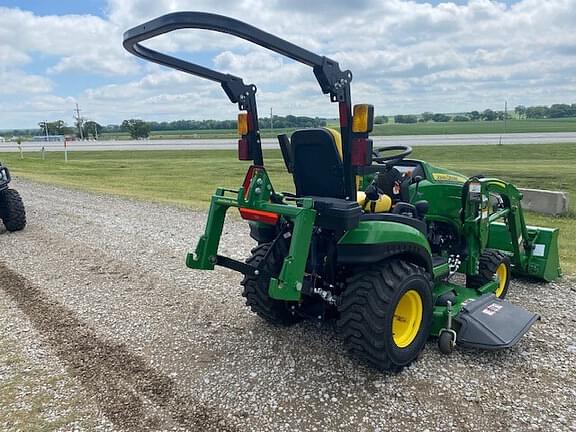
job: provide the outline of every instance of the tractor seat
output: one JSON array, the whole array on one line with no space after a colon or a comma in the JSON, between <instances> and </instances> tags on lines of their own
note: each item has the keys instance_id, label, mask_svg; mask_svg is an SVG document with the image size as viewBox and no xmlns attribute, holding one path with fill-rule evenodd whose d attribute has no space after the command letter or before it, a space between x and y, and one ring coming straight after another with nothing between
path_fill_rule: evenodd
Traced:
<instances>
[{"instance_id":1,"label":"tractor seat","mask_svg":"<svg viewBox=\"0 0 576 432\"><path fill-rule=\"evenodd\" d=\"M327 128L299 129L292 134L290 142L293 175L297 197L311 196L346 199L345 190L342 157L342 147L339 133Z\"/></svg>"}]
</instances>

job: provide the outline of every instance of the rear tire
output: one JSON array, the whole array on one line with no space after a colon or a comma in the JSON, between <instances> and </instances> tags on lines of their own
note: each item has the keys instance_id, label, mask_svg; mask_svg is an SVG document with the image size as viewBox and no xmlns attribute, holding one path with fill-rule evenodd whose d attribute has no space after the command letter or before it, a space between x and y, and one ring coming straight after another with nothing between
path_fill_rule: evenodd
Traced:
<instances>
[{"instance_id":1,"label":"rear tire","mask_svg":"<svg viewBox=\"0 0 576 432\"><path fill-rule=\"evenodd\" d=\"M17 191L13 189L6 189L0 193L0 216L7 230L11 232L22 230L26 224L26 218L24 205L21 197Z\"/></svg>"},{"instance_id":2,"label":"rear tire","mask_svg":"<svg viewBox=\"0 0 576 432\"><path fill-rule=\"evenodd\" d=\"M288 326L296 323L300 321L301 317L291 310L291 306L296 306L297 302L288 302L271 298L268 293L270 277L250 275L251 276L245 276L241 283L244 287L242 295L246 298L246 305L261 318L275 325L282 326ZM278 248L276 245L268 256L266 256L273 243L262 243L252 250L252 255L245 262L254 267L258 267L263 260L266 259L261 268L268 275L276 276L280 273L283 263L284 255L281 251L287 252L287 245L283 243Z\"/></svg>"},{"instance_id":3,"label":"rear tire","mask_svg":"<svg viewBox=\"0 0 576 432\"><path fill-rule=\"evenodd\" d=\"M344 291L338 308L340 315L336 325L344 341L344 346L350 353L363 359L381 371L397 372L417 359L428 338L432 319L433 308L430 277L423 269L413 264L398 259L378 266L373 266L350 278Z\"/></svg>"},{"instance_id":4,"label":"rear tire","mask_svg":"<svg viewBox=\"0 0 576 432\"><path fill-rule=\"evenodd\" d=\"M496 297L503 299L506 297L509 287L511 276L511 265L510 258L501 252L491 249L486 249L481 255L479 261L479 271L477 275L471 276L467 276L466 283L467 287L474 288L479 288L487 283L493 281L496 277L499 281L499 285L495 293Z\"/></svg>"}]
</instances>

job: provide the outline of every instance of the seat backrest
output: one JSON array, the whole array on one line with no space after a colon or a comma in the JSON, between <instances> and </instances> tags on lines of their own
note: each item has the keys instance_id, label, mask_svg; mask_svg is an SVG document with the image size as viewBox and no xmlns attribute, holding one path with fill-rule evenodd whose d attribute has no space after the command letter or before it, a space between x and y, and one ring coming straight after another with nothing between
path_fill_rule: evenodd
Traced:
<instances>
[{"instance_id":1,"label":"seat backrest","mask_svg":"<svg viewBox=\"0 0 576 432\"><path fill-rule=\"evenodd\" d=\"M306 129L295 131L291 137L291 148L293 160L293 175L297 196L313 196L339 198L345 198L345 191L343 173L342 153L339 133L327 128L319 128L315 129Z\"/></svg>"}]
</instances>

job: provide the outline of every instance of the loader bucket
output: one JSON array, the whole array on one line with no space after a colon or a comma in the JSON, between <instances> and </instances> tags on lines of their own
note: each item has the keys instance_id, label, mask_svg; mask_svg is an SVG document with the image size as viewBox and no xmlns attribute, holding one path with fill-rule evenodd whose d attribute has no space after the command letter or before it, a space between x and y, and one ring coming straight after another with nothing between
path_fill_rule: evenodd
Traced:
<instances>
[{"instance_id":1,"label":"loader bucket","mask_svg":"<svg viewBox=\"0 0 576 432\"><path fill-rule=\"evenodd\" d=\"M511 257L514 264L513 272L519 275L534 277L549 282L558 278L562 275L560 266L558 244L559 228L548 228L531 226L527 226L530 243L532 246L532 254L519 257ZM510 232L505 224L497 222L492 222L490 226L489 238L487 247L513 253Z\"/></svg>"}]
</instances>

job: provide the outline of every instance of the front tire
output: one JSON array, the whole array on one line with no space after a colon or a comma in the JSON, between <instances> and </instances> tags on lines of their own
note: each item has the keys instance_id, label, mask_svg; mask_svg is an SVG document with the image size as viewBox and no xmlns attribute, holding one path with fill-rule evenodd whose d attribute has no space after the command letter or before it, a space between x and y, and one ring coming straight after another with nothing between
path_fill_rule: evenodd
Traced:
<instances>
[{"instance_id":1,"label":"front tire","mask_svg":"<svg viewBox=\"0 0 576 432\"><path fill-rule=\"evenodd\" d=\"M26 224L26 218L24 205L21 197L17 191L13 189L6 189L0 193L0 216L7 230L11 232L22 230Z\"/></svg>"},{"instance_id":2,"label":"front tire","mask_svg":"<svg viewBox=\"0 0 576 432\"><path fill-rule=\"evenodd\" d=\"M301 320L300 316L295 313L291 306L296 306L296 302L288 302L271 298L268 293L270 277L246 275L240 284L244 287L242 295L246 298L246 305L261 318L275 325L282 326L289 326ZM260 266L265 273L277 277L282 268L284 256L286 255L288 246L284 243L274 245L274 242L260 244L252 250L252 254L245 262L255 267ZM278 240L280 243L284 240ZM272 251L268 252L272 247Z\"/></svg>"},{"instance_id":3,"label":"front tire","mask_svg":"<svg viewBox=\"0 0 576 432\"><path fill-rule=\"evenodd\" d=\"M395 260L378 266L373 266L350 278L344 291L338 308L340 315L337 325L338 329L344 340L345 348L351 353L363 359L381 371L398 372L416 359L424 347L429 335L432 318L433 307L430 278L423 269L411 263L399 260Z\"/></svg>"},{"instance_id":4,"label":"front tire","mask_svg":"<svg viewBox=\"0 0 576 432\"><path fill-rule=\"evenodd\" d=\"M495 292L496 297L503 299L506 297L509 287L511 276L511 265L510 258L501 252L491 249L486 249L481 255L479 259L479 267L477 275L467 277L467 287L474 288L479 288L487 283L492 281L496 278L498 281L498 286Z\"/></svg>"}]
</instances>

